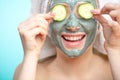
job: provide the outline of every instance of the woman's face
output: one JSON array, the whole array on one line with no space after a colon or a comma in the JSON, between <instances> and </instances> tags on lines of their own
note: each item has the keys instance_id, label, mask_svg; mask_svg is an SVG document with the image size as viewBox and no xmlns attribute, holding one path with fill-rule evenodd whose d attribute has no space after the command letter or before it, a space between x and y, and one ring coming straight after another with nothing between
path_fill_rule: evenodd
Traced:
<instances>
[{"instance_id":1,"label":"woman's face","mask_svg":"<svg viewBox=\"0 0 120 80\"><path fill-rule=\"evenodd\" d=\"M87 20L79 17L77 14L77 8L80 2L89 2L95 6L96 6L96 1L92 0L52 0L52 4L53 6L57 4L61 4L61 5L63 4L68 6L66 7L69 12L68 14L69 16L65 19L62 21L56 21L52 20L54 21L50 24L50 31L52 39L55 43L63 52L64 53L68 56L71 57L77 57L83 54L88 48L94 40L96 33L98 25L97 26L97 21L93 18Z\"/></svg>"}]
</instances>

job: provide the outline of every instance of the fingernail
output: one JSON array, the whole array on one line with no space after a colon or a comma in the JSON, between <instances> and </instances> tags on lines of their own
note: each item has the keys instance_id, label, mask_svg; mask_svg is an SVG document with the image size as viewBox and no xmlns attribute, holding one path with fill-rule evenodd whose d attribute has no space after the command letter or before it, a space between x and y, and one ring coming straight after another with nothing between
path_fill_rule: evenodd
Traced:
<instances>
[{"instance_id":1,"label":"fingernail","mask_svg":"<svg viewBox=\"0 0 120 80\"><path fill-rule=\"evenodd\" d=\"M51 12L48 13L52 16L55 16L55 14Z\"/></svg>"},{"instance_id":2,"label":"fingernail","mask_svg":"<svg viewBox=\"0 0 120 80\"><path fill-rule=\"evenodd\" d=\"M91 11L93 14L97 14L97 11L95 10L91 10Z\"/></svg>"},{"instance_id":3,"label":"fingernail","mask_svg":"<svg viewBox=\"0 0 120 80\"><path fill-rule=\"evenodd\" d=\"M92 10L90 11L94 14L100 14L100 11L98 10Z\"/></svg>"}]
</instances>

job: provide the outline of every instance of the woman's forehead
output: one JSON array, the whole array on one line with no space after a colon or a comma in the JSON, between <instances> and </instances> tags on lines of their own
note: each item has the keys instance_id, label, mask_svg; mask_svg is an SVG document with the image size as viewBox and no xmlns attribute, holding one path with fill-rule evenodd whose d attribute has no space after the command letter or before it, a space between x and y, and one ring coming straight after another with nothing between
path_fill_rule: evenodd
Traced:
<instances>
[{"instance_id":1,"label":"woman's forehead","mask_svg":"<svg viewBox=\"0 0 120 80\"><path fill-rule=\"evenodd\" d=\"M97 1L93 0L52 0L52 2L53 4L62 3L74 4L78 2L92 2L92 3Z\"/></svg>"},{"instance_id":2,"label":"woman's forehead","mask_svg":"<svg viewBox=\"0 0 120 80\"><path fill-rule=\"evenodd\" d=\"M99 7L98 2L98 0L50 0L52 1L50 7L50 8L54 6L55 4L64 3L68 4L72 7L73 7L79 2L89 2L93 4L94 6Z\"/></svg>"}]
</instances>

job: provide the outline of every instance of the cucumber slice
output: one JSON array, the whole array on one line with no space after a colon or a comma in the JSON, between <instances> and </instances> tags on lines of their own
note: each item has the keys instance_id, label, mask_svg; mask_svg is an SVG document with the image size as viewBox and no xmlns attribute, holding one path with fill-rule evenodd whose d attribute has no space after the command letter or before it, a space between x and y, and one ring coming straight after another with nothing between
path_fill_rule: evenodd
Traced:
<instances>
[{"instance_id":1,"label":"cucumber slice","mask_svg":"<svg viewBox=\"0 0 120 80\"><path fill-rule=\"evenodd\" d=\"M53 19L56 21L61 21L65 19L67 15L67 12L65 6L64 6L60 4L56 5L52 8L52 13L55 13L55 15Z\"/></svg>"},{"instance_id":2,"label":"cucumber slice","mask_svg":"<svg viewBox=\"0 0 120 80\"><path fill-rule=\"evenodd\" d=\"M94 9L94 6L90 3L82 3L78 8L78 12L79 16L85 19L89 19L93 17L93 15L90 11Z\"/></svg>"}]
</instances>

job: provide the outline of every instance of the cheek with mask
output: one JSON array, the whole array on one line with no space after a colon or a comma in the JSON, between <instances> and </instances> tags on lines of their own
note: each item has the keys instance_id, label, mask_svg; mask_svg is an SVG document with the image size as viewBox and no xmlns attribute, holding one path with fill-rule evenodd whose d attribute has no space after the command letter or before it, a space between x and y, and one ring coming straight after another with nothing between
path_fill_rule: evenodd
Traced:
<instances>
[{"instance_id":1,"label":"cheek with mask","mask_svg":"<svg viewBox=\"0 0 120 80\"><path fill-rule=\"evenodd\" d=\"M72 5L69 0L61 0L61 2L59 1L53 0L54 5L51 9L54 11L59 12L55 14L58 15L59 15L58 17L54 18L53 22L50 25L50 34L52 39L56 45L57 46L60 48L63 53L70 57L77 57L83 54L89 47L93 42L96 35L97 28L98 26L97 21L93 18L92 17L88 19L84 18L79 15L79 10L78 10L80 6L84 3L87 3L83 0L84 1L80 2L82 0L76 0L72 1ZM96 2L94 1L92 2L86 2L92 4L95 6L96 6L95 4ZM59 18L59 16L63 16L62 17L61 19L61 17ZM58 11L60 10L62 11L60 12ZM60 14L65 13L62 15ZM61 8L59 9L59 7ZM58 10L56 9L58 8ZM63 7L61 7L60 6L61 6Z\"/></svg>"}]
</instances>

